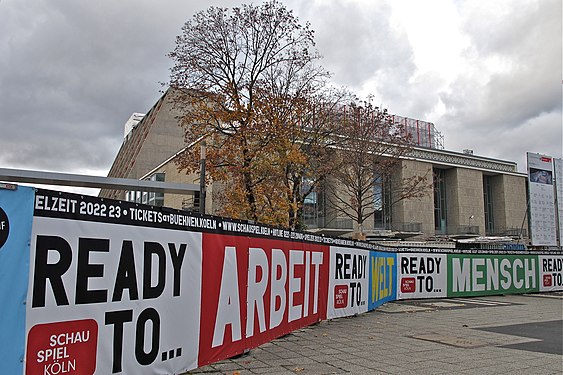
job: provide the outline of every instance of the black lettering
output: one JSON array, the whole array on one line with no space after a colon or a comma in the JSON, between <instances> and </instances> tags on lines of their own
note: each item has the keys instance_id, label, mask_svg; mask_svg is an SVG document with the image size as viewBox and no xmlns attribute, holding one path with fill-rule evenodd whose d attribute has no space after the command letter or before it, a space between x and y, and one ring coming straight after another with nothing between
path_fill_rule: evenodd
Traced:
<instances>
[{"instance_id":1,"label":"black lettering","mask_svg":"<svg viewBox=\"0 0 563 375\"><path fill-rule=\"evenodd\" d=\"M424 276L420 275L416 278L418 281L418 286L417 290L421 291L423 290L423 286Z\"/></svg>"},{"instance_id":2,"label":"black lettering","mask_svg":"<svg viewBox=\"0 0 563 375\"><path fill-rule=\"evenodd\" d=\"M180 296L181 276L181 269L186 251L187 244L180 244L179 250L177 251L174 243L169 243L168 245L172 263L173 267L173 278L174 282L173 287L173 296Z\"/></svg>"},{"instance_id":3,"label":"black lettering","mask_svg":"<svg viewBox=\"0 0 563 375\"><path fill-rule=\"evenodd\" d=\"M122 244L121 254L117 271L115 286L112 299L113 302L122 300L124 290L128 288L130 300L138 300L139 296L136 275L133 247L132 241L124 240Z\"/></svg>"},{"instance_id":4,"label":"black lettering","mask_svg":"<svg viewBox=\"0 0 563 375\"><path fill-rule=\"evenodd\" d=\"M349 279L351 278L350 271L350 264L351 254L344 254L344 277L345 279Z\"/></svg>"},{"instance_id":5,"label":"black lettering","mask_svg":"<svg viewBox=\"0 0 563 375\"><path fill-rule=\"evenodd\" d=\"M402 257L401 260L401 273L404 274L409 274L409 268L408 270L409 264L409 259L411 258L406 257Z\"/></svg>"},{"instance_id":6,"label":"black lettering","mask_svg":"<svg viewBox=\"0 0 563 375\"><path fill-rule=\"evenodd\" d=\"M352 276L351 274L352 279L357 279L358 277L358 266L357 264L358 258L355 254L352 259Z\"/></svg>"},{"instance_id":7,"label":"black lettering","mask_svg":"<svg viewBox=\"0 0 563 375\"><path fill-rule=\"evenodd\" d=\"M133 310L124 310L120 311L106 312L105 317L105 325L114 325L113 348L112 373L118 373L122 371L122 364L123 342L123 327L125 322L131 322L133 317Z\"/></svg>"},{"instance_id":8,"label":"black lettering","mask_svg":"<svg viewBox=\"0 0 563 375\"><path fill-rule=\"evenodd\" d=\"M108 239L86 238L79 238L76 284L76 293L75 300L76 304L85 304L107 302L107 290L88 290L88 279L92 277L103 277L104 271L104 264L89 264L89 258L90 252L109 252L109 245L110 241Z\"/></svg>"},{"instance_id":9,"label":"black lettering","mask_svg":"<svg viewBox=\"0 0 563 375\"><path fill-rule=\"evenodd\" d=\"M143 299L151 299L159 297L163 293L165 286L166 262L166 257L164 249L159 243L153 242L146 242L144 246L144 259L143 282ZM157 285L151 285L152 273L152 263L153 255L156 255L158 259L157 278Z\"/></svg>"},{"instance_id":10,"label":"black lettering","mask_svg":"<svg viewBox=\"0 0 563 375\"><path fill-rule=\"evenodd\" d=\"M138 363L142 365L149 365L155 361L158 355L159 350L160 328L160 318L158 312L153 308L147 308L141 312L137 320L136 328L135 351L135 356ZM150 319L152 327L152 341L150 350L147 354L144 350L145 339L144 335L145 331L145 325Z\"/></svg>"},{"instance_id":11,"label":"black lettering","mask_svg":"<svg viewBox=\"0 0 563 375\"><path fill-rule=\"evenodd\" d=\"M342 254L338 253L336 253L336 266L335 279L343 279L342 271L343 263L343 258Z\"/></svg>"},{"instance_id":12,"label":"black lettering","mask_svg":"<svg viewBox=\"0 0 563 375\"><path fill-rule=\"evenodd\" d=\"M426 291L428 292L432 292L433 290L433 280L432 276L427 276L426 279Z\"/></svg>"},{"instance_id":13,"label":"black lettering","mask_svg":"<svg viewBox=\"0 0 563 375\"><path fill-rule=\"evenodd\" d=\"M415 257L411 258L410 259L410 274L417 274L417 258Z\"/></svg>"},{"instance_id":14,"label":"black lettering","mask_svg":"<svg viewBox=\"0 0 563 375\"><path fill-rule=\"evenodd\" d=\"M33 288L32 307L45 307L47 278L49 280L57 306L65 305L69 305L68 299L62 279L62 275L70 268L72 257L72 251L70 245L65 239L55 236L48 236L38 235L36 241L36 249L33 282ZM49 250L58 252L59 258L57 262L52 264L48 264L48 254Z\"/></svg>"},{"instance_id":15,"label":"black lettering","mask_svg":"<svg viewBox=\"0 0 563 375\"><path fill-rule=\"evenodd\" d=\"M437 257L435 258L436 262L436 273L440 273L440 264L442 259L439 257Z\"/></svg>"},{"instance_id":16,"label":"black lettering","mask_svg":"<svg viewBox=\"0 0 563 375\"><path fill-rule=\"evenodd\" d=\"M421 260L419 267L418 272L423 274L426 273L426 264L425 259L426 261L430 261L430 259L429 258L420 258L420 262Z\"/></svg>"}]
</instances>

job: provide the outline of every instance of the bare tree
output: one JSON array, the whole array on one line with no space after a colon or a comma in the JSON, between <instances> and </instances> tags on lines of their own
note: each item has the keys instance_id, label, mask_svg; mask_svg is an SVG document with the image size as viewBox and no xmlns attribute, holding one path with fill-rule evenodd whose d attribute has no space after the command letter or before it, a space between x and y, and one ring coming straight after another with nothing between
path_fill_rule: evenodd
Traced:
<instances>
[{"instance_id":1,"label":"bare tree","mask_svg":"<svg viewBox=\"0 0 563 375\"><path fill-rule=\"evenodd\" d=\"M277 143L278 147L271 152L272 162L276 167L274 177L277 182L282 183L285 194L288 225L291 229L303 229L302 210L304 202L307 196L318 187L320 182L339 168L339 161L334 158L334 150L343 139L340 135L342 124L342 113L340 109L344 103L350 100L351 94L346 90L339 90L327 88L309 94L302 98L292 97L285 101L283 96L277 101L271 113L274 118Z\"/></svg>"},{"instance_id":2,"label":"bare tree","mask_svg":"<svg viewBox=\"0 0 563 375\"><path fill-rule=\"evenodd\" d=\"M386 110L382 110L372 104L370 99L358 105L353 103L344 109L345 114L343 134L344 140L336 152L338 159L342 160L341 166L331 176L337 188L329 190L329 202L332 208L342 215L350 218L358 224L358 232L363 234L363 225L366 220L374 215L377 210L381 208L384 203L389 207L402 200L422 197L428 193L428 176L415 176L398 181L389 192L391 178L393 174L401 165L401 159L408 155L412 149L411 138L404 126L393 122ZM386 190L390 194L383 194ZM387 202L382 201L387 198Z\"/></svg>"}]
</instances>

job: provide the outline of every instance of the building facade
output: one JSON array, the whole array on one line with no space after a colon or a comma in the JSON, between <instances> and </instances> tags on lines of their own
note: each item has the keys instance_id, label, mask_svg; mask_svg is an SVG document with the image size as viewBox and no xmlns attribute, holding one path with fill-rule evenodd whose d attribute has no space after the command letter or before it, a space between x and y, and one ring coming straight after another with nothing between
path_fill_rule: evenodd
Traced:
<instances>
[{"instance_id":1,"label":"building facade","mask_svg":"<svg viewBox=\"0 0 563 375\"><path fill-rule=\"evenodd\" d=\"M435 147L427 140L420 146L415 146L409 156L402 159L400 165L386 183L376 188L375 212L362 226L368 237L391 237L425 239L438 236L467 236L475 235L527 237L526 174L517 172L517 163L474 155L468 149L463 153L449 151ZM172 100L172 94L169 89L139 122L126 135L107 177L143 179L180 183L199 184L199 175L190 175L178 170L175 159L185 148L196 146L185 144L183 130L179 124ZM349 217L339 216L326 193L327 189L339 189L333 181L327 180L315 191L308 196L303 207L303 219L308 230L335 235L349 235L359 228ZM170 207L183 210L197 210L199 206L199 194L184 195L102 190L100 196L110 198ZM429 181L426 193L421 198L400 200L394 204L393 194L402 180L412 176L426 176ZM214 183L207 187L206 212L210 214L218 214L221 209L216 195L221 189L220 184ZM424 123L429 135L434 135L435 129Z\"/></svg>"}]
</instances>

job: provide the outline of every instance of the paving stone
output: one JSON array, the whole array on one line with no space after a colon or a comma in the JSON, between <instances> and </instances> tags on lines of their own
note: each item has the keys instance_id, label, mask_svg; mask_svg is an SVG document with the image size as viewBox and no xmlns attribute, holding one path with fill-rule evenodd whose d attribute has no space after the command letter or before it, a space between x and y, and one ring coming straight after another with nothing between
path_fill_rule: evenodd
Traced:
<instances>
[{"instance_id":1,"label":"paving stone","mask_svg":"<svg viewBox=\"0 0 563 375\"><path fill-rule=\"evenodd\" d=\"M227 360L192 371L190 374L268 374L272 375L305 374L309 375L348 374L356 375L373 374L480 374L563 374L562 359L560 355L501 347L505 344L527 342L528 338L480 330L477 328L504 326L534 322L561 320L563 307L560 299L512 295L504 297L489 297L492 301L510 302L506 306L463 308L433 306L432 311L412 309L385 304L387 313L377 310L351 318L343 318L302 329L252 350L248 355L237 359ZM449 338L454 340L449 343L445 342Z\"/></svg>"}]
</instances>

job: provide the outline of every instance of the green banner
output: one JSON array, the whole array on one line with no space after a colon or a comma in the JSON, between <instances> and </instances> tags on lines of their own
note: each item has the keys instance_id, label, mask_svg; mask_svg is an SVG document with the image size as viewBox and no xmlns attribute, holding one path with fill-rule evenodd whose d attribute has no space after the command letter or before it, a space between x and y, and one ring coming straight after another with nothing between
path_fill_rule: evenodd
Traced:
<instances>
[{"instance_id":1,"label":"green banner","mask_svg":"<svg viewBox=\"0 0 563 375\"><path fill-rule=\"evenodd\" d=\"M480 255L458 254L448 254L448 278L447 282L448 292L448 297L527 293L539 291L539 267L538 256L534 255Z\"/></svg>"}]
</instances>

